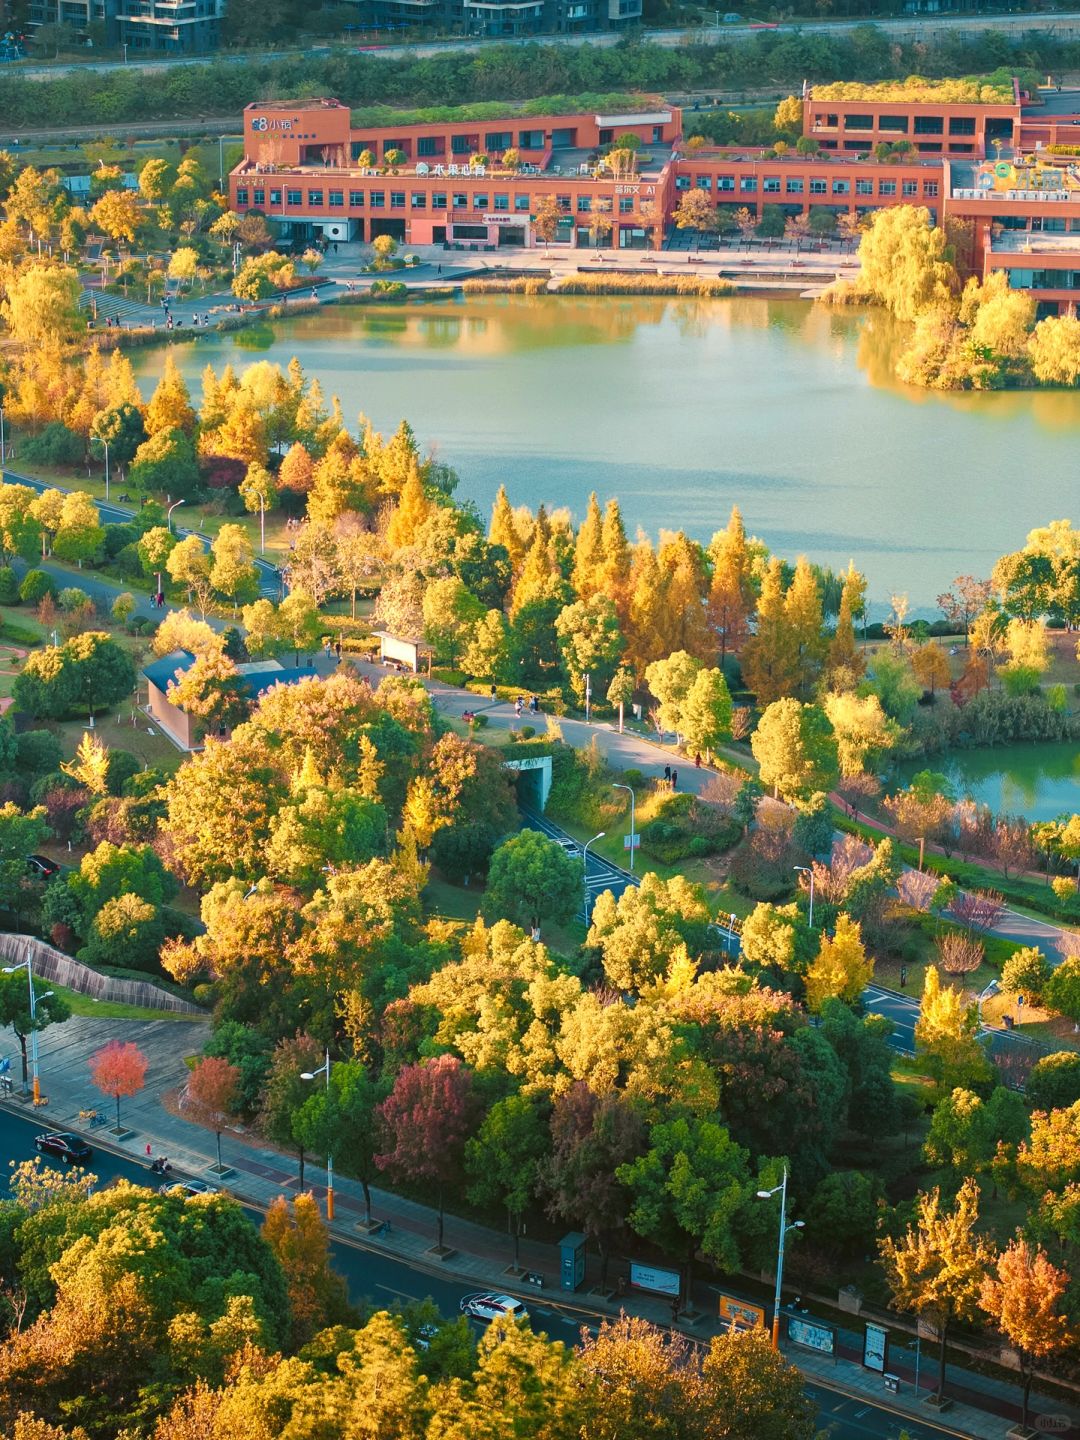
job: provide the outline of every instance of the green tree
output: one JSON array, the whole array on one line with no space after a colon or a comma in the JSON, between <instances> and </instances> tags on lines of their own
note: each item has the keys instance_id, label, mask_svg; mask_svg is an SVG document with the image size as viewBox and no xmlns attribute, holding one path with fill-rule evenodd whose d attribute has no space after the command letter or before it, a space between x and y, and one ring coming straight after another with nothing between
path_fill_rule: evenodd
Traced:
<instances>
[{"instance_id":1,"label":"green tree","mask_svg":"<svg viewBox=\"0 0 1080 1440\"><path fill-rule=\"evenodd\" d=\"M27 1092L29 1085L27 1039L32 1033L41 1031L53 1023L61 1022L69 1018L71 1011L67 1001L54 993L48 993L40 981L35 986L35 1001L33 1018L30 1013L29 985L25 971L20 970L9 974L0 974L0 1027L12 1029L20 1045L23 1091ZM0 837L6 827L2 811L0 811ZM0 880L7 867L8 861L0 861Z\"/></svg>"},{"instance_id":2,"label":"green tree","mask_svg":"<svg viewBox=\"0 0 1080 1440\"><path fill-rule=\"evenodd\" d=\"M798 1369L775 1350L763 1328L757 1327L740 1332L734 1328L711 1339L702 1367L702 1402L706 1421L699 1433L708 1434L708 1418L721 1417L722 1433L730 1440L811 1440L818 1430L814 1402L806 1395L803 1378Z\"/></svg>"},{"instance_id":3,"label":"green tree","mask_svg":"<svg viewBox=\"0 0 1080 1440\"><path fill-rule=\"evenodd\" d=\"M166 494L173 497L187 498L191 496L199 480L198 464L194 447L190 438L181 429L165 429L157 432L138 447L128 474L129 481L138 491Z\"/></svg>"},{"instance_id":4,"label":"green tree","mask_svg":"<svg viewBox=\"0 0 1080 1440\"><path fill-rule=\"evenodd\" d=\"M594 594L585 599L579 600L561 609L555 624L560 656L564 671L579 703L584 703L587 676L591 694L605 694L618 665L624 646L615 605L606 596Z\"/></svg>"},{"instance_id":5,"label":"green tree","mask_svg":"<svg viewBox=\"0 0 1080 1440\"><path fill-rule=\"evenodd\" d=\"M226 524L221 526L211 546L210 586L232 603L234 616L238 611L240 603L253 597L258 592L258 574L255 566L253 547L245 529L237 524Z\"/></svg>"},{"instance_id":6,"label":"green tree","mask_svg":"<svg viewBox=\"0 0 1080 1440\"><path fill-rule=\"evenodd\" d=\"M699 670L680 708L683 738L688 749L696 753L703 751L710 760L715 749L726 739L730 739L733 708L731 696L722 671L717 668Z\"/></svg>"},{"instance_id":7,"label":"green tree","mask_svg":"<svg viewBox=\"0 0 1080 1440\"><path fill-rule=\"evenodd\" d=\"M105 530L100 520L96 504L90 495L76 491L65 495L60 515L60 521L52 548L58 558L76 563L81 567L84 561L92 561L101 551L105 538Z\"/></svg>"},{"instance_id":8,"label":"green tree","mask_svg":"<svg viewBox=\"0 0 1080 1440\"><path fill-rule=\"evenodd\" d=\"M648 665L645 671L646 682L658 702L658 718L661 726L681 736L683 707L702 667L700 660L681 649L662 660L658 660Z\"/></svg>"},{"instance_id":9,"label":"green tree","mask_svg":"<svg viewBox=\"0 0 1080 1440\"><path fill-rule=\"evenodd\" d=\"M693 1305L693 1260L698 1250L725 1269L738 1268L739 1256L736 1218L749 1197L750 1177L747 1151L732 1141L726 1128L709 1119L683 1117L651 1126L647 1151L633 1162L618 1167L617 1178L630 1189L634 1199L628 1220L633 1229L668 1252L686 1256L684 1305Z\"/></svg>"},{"instance_id":10,"label":"green tree","mask_svg":"<svg viewBox=\"0 0 1080 1440\"><path fill-rule=\"evenodd\" d=\"M43 527L40 520L37 493L25 485L0 484L0 563L7 565L17 556L26 559L32 558L41 542Z\"/></svg>"},{"instance_id":11,"label":"green tree","mask_svg":"<svg viewBox=\"0 0 1080 1440\"><path fill-rule=\"evenodd\" d=\"M520 1269L520 1239L524 1214L537 1192L540 1165L548 1153L550 1145L546 1106L526 1096L514 1094L496 1102L488 1112L476 1135L466 1143L465 1168L469 1181L466 1193L471 1203L487 1207L498 1205L505 1206L514 1237L514 1269Z\"/></svg>"},{"instance_id":12,"label":"green tree","mask_svg":"<svg viewBox=\"0 0 1080 1440\"><path fill-rule=\"evenodd\" d=\"M837 744L827 717L819 707L800 703L792 698L774 701L765 709L751 738L751 749L759 764L759 777L763 785L772 787L774 794L789 799L818 791L829 792L837 777Z\"/></svg>"},{"instance_id":13,"label":"green tree","mask_svg":"<svg viewBox=\"0 0 1080 1440\"><path fill-rule=\"evenodd\" d=\"M491 859L482 911L488 920L506 919L528 925L537 931L542 923L567 924L584 903L583 862L568 855L561 846L534 830L525 829L496 849Z\"/></svg>"}]
</instances>

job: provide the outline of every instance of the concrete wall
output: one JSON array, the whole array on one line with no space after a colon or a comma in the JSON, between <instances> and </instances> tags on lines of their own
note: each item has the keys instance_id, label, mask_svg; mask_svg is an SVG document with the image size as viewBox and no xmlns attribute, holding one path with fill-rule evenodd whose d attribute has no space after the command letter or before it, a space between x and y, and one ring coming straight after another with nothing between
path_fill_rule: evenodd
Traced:
<instances>
[{"instance_id":1,"label":"concrete wall","mask_svg":"<svg viewBox=\"0 0 1080 1440\"><path fill-rule=\"evenodd\" d=\"M53 981L75 991L101 1000L195 1015L205 1014L198 1006L181 999L149 982L114 978L100 974L33 936L0 931L0 959L9 964L18 965L31 958L34 977L44 980Z\"/></svg>"}]
</instances>

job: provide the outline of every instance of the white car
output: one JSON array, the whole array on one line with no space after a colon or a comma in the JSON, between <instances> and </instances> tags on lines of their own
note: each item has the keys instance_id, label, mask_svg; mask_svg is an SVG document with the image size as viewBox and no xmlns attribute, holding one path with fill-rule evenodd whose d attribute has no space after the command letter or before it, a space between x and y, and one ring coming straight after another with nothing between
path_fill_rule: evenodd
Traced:
<instances>
[{"instance_id":1,"label":"white car","mask_svg":"<svg viewBox=\"0 0 1080 1440\"><path fill-rule=\"evenodd\" d=\"M216 1195L221 1193L217 1187L197 1179L177 1180L168 1182L159 1187L160 1193L166 1195L178 1195L185 1199L206 1195Z\"/></svg>"},{"instance_id":2,"label":"white car","mask_svg":"<svg viewBox=\"0 0 1080 1440\"><path fill-rule=\"evenodd\" d=\"M479 1320L490 1322L504 1315L516 1320L528 1319L528 1311L520 1300L504 1294L478 1293L463 1297L458 1306L462 1313Z\"/></svg>"}]
</instances>

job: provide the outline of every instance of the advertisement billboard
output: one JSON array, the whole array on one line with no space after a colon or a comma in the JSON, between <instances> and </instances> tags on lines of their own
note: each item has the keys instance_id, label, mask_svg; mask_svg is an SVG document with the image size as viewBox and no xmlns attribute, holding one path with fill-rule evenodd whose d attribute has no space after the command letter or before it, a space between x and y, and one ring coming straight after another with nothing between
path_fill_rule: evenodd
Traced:
<instances>
[{"instance_id":1,"label":"advertisement billboard","mask_svg":"<svg viewBox=\"0 0 1080 1440\"><path fill-rule=\"evenodd\" d=\"M804 1316L789 1316L787 1323L787 1332L789 1340L794 1344L818 1353L831 1356L835 1354L835 1331L831 1325L809 1319Z\"/></svg>"},{"instance_id":2,"label":"advertisement billboard","mask_svg":"<svg viewBox=\"0 0 1080 1440\"><path fill-rule=\"evenodd\" d=\"M679 1272L665 1270L632 1262L630 1268L630 1284L634 1288L668 1296L675 1299L680 1295L681 1279Z\"/></svg>"},{"instance_id":3,"label":"advertisement billboard","mask_svg":"<svg viewBox=\"0 0 1080 1440\"><path fill-rule=\"evenodd\" d=\"M765 1309L727 1294L720 1294L719 1299L719 1316L722 1321L739 1329L749 1329L765 1325Z\"/></svg>"},{"instance_id":4,"label":"advertisement billboard","mask_svg":"<svg viewBox=\"0 0 1080 1440\"><path fill-rule=\"evenodd\" d=\"M887 1364L888 1334L886 1328L872 1323L867 1323L865 1329L863 1355L863 1366L884 1375Z\"/></svg>"}]
</instances>

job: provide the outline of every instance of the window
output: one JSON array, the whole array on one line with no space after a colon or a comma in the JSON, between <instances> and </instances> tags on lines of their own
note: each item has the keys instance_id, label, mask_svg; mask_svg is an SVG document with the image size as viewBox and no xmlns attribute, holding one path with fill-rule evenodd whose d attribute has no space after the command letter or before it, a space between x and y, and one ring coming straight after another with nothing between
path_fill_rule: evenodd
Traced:
<instances>
[{"instance_id":1,"label":"window","mask_svg":"<svg viewBox=\"0 0 1080 1440\"><path fill-rule=\"evenodd\" d=\"M873 192L873 181L868 179L857 179L855 183L855 191L856 195L867 196L872 196Z\"/></svg>"},{"instance_id":2,"label":"window","mask_svg":"<svg viewBox=\"0 0 1080 1440\"><path fill-rule=\"evenodd\" d=\"M528 193L515 193L514 198L514 210L520 212L528 212L530 208L530 197Z\"/></svg>"},{"instance_id":3,"label":"window","mask_svg":"<svg viewBox=\"0 0 1080 1440\"><path fill-rule=\"evenodd\" d=\"M393 209L405 209L405 192L390 192L390 204Z\"/></svg>"},{"instance_id":4,"label":"window","mask_svg":"<svg viewBox=\"0 0 1080 1440\"><path fill-rule=\"evenodd\" d=\"M372 191L370 194L370 205L372 209L379 208L385 208L385 192L381 191Z\"/></svg>"},{"instance_id":5,"label":"window","mask_svg":"<svg viewBox=\"0 0 1080 1440\"><path fill-rule=\"evenodd\" d=\"M757 190L757 176L742 176L740 179L739 188L741 193L755 193Z\"/></svg>"},{"instance_id":6,"label":"window","mask_svg":"<svg viewBox=\"0 0 1080 1440\"><path fill-rule=\"evenodd\" d=\"M488 210L488 196L486 192L478 192L473 194L472 199L472 208L476 211L484 211Z\"/></svg>"},{"instance_id":7,"label":"window","mask_svg":"<svg viewBox=\"0 0 1080 1440\"><path fill-rule=\"evenodd\" d=\"M924 198L937 198L939 193L939 185L937 181L926 181L924 184Z\"/></svg>"},{"instance_id":8,"label":"window","mask_svg":"<svg viewBox=\"0 0 1080 1440\"><path fill-rule=\"evenodd\" d=\"M954 154L973 154L975 150L974 144L970 143L952 143L949 148Z\"/></svg>"},{"instance_id":9,"label":"window","mask_svg":"<svg viewBox=\"0 0 1080 1440\"><path fill-rule=\"evenodd\" d=\"M524 130L518 133L518 148L531 150L544 148L544 132L540 130Z\"/></svg>"},{"instance_id":10,"label":"window","mask_svg":"<svg viewBox=\"0 0 1080 1440\"><path fill-rule=\"evenodd\" d=\"M437 137L419 137L416 143L416 152L418 157L431 157L440 154L439 143Z\"/></svg>"},{"instance_id":11,"label":"window","mask_svg":"<svg viewBox=\"0 0 1080 1440\"><path fill-rule=\"evenodd\" d=\"M561 194L556 196L557 205L560 210L565 212L569 212L571 208L571 196Z\"/></svg>"},{"instance_id":12,"label":"window","mask_svg":"<svg viewBox=\"0 0 1080 1440\"><path fill-rule=\"evenodd\" d=\"M456 135L451 138L451 153L455 155L468 155L473 149L469 136Z\"/></svg>"},{"instance_id":13,"label":"window","mask_svg":"<svg viewBox=\"0 0 1080 1440\"><path fill-rule=\"evenodd\" d=\"M763 183L763 189L764 193L774 194L780 193L781 185L780 177L776 176L765 177Z\"/></svg>"},{"instance_id":14,"label":"window","mask_svg":"<svg viewBox=\"0 0 1080 1440\"><path fill-rule=\"evenodd\" d=\"M255 206L262 207L265 203L265 190L257 187L253 192L253 198L252 202Z\"/></svg>"},{"instance_id":15,"label":"window","mask_svg":"<svg viewBox=\"0 0 1080 1440\"><path fill-rule=\"evenodd\" d=\"M690 177L683 175L677 175L675 182L676 190L685 191L690 188Z\"/></svg>"},{"instance_id":16,"label":"window","mask_svg":"<svg viewBox=\"0 0 1080 1440\"><path fill-rule=\"evenodd\" d=\"M956 135L973 136L976 132L976 124L974 117L955 117L949 119L949 135Z\"/></svg>"},{"instance_id":17,"label":"window","mask_svg":"<svg viewBox=\"0 0 1080 1440\"><path fill-rule=\"evenodd\" d=\"M832 182L832 194L843 196L851 194L851 182L847 179L834 179Z\"/></svg>"},{"instance_id":18,"label":"window","mask_svg":"<svg viewBox=\"0 0 1080 1440\"><path fill-rule=\"evenodd\" d=\"M323 204L323 193L321 189L308 191L308 205L315 207L321 207Z\"/></svg>"},{"instance_id":19,"label":"window","mask_svg":"<svg viewBox=\"0 0 1080 1440\"><path fill-rule=\"evenodd\" d=\"M578 195L576 204L577 212L581 214L587 214L591 212L592 207L591 200L591 196L585 195Z\"/></svg>"},{"instance_id":20,"label":"window","mask_svg":"<svg viewBox=\"0 0 1080 1440\"><path fill-rule=\"evenodd\" d=\"M869 141L865 140L851 141L853 140L846 140L843 147L845 151L853 152L868 153Z\"/></svg>"},{"instance_id":21,"label":"window","mask_svg":"<svg viewBox=\"0 0 1080 1440\"><path fill-rule=\"evenodd\" d=\"M873 117L868 114L847 114L844 127L848 131L870 131L874 129Z\"/></svg>"},{"instance_id":22,"label":"window","mask_svg":"<svg viewBox=\"0 0 1080 1440\"><path fill-rule=\"evenodd\" d=\"M331 190L329 193L329 204L331 208L343 208L344 204L344 192L339 190Z\"/></svg>"},{"instance_id":23,"label":"window","mask_svg":"<svg viewBox=\"0 0 1080 1440\"><path fill-rule=\"evenodd\" d=\"M270 192L270 203L271 207L275 206L280 207L281 203L282 193L280 189L272 189Z\"/></svg>"},{"instance_id":24,"label":"window","mask_svg":"<svg viewBox=\"0 0 1080 1440\"><path fill-rule=\"evenodd\" d=\"M349 203L351 208L364 208L365 200L364 192L353 190L349 192Z\"/></svg>"},{"instance_id":25,"label":"window","mask_svg":"<svg viewBox=\"0 0 1080 1440\"><path fill-rule=\"evenodd\" d=\"M425 210L427 207L427 196L425 192L411 192L410 201L412 210Z\"/></svg>"},{"instance_id":26,"label":"window","mask_svg":"<svg viewBox=\"0 0 1080 1440\"><path fill-rule=\"evenodd\" d=\"M942 150L942 144L939 142L921 142L917 144L917 150L922 153L929 153L940 154Z\"/></svg>"},{"instance_id":27,"label":"window","mask_svg":"<svg viewBox=\"0 0 1080 1440\"><path fill-rule=\"evenodd\" d=\"M896 133L908 133L908 117L901 115L880 115L878 122L878 130Z\"/></svg>"},{"instance_id":28,"label":"window","mask_svg":"<svg viewBox=\"0 0 1080 1440\"><path fill-rule=\"evenodd\" d=\"M453 196L453 207L456 209L465 209L468 205L468 197L465 193L459 192L455 192Z\"/></svg>"},{"instance_id":29,"label":"window","mask_svg":"<svg viewBox=\"0 0 1080 1440\"><path fill-rule=\"evenodd\" d=\"M910 198L918 196L918 182L913 180L910 181L906 180L902 182L902 196Z\"/></svg>"},{"instance_id":30,"label":"window","mask_svg":"<svg viewBox=\"0 0 1080 1440\"><path fill-rule=\"evenodd\" d=\"M302 192L299 190L291 189L287 191L287 204L290 206L298 206L302 204Z\"/></svg>"},{"instance_id":31,"label":"window","mask_svg":"<svg viewBox=\"0 0 1080 1440\"><path fill-rule=\"evenodd\" d=\"M433 192L431 196L431 202L433 210L445 211L447 207L447 192Z\"/></svg>"},{"instance_id":32,"label":"window","mask_svg":"<svg viewBox=\"0 0 1080 1440\"><path fill-rule=\"evenodd\" d=\"M499 154L512 147L512 132L493 132L485 135L485 150L490 154L495 153Z\"/></svg>"},{"instance_id":33,"label":"window","mask_svg":"<svg viewBox=\"0 0 1080 1440\"><path fill-rule=\"evenodd\" d=\"M630 197L619 197L619 215L628 215L633 213L633 199Z\"/></svg>"},{"instance_id":34,"label":"window","mask_svg":"<svg viewBox=\"0 0 1080 1440\"><path fill-rule=\"evenodd\" d=\"M802 178L796 177L788 177L786 181L786 194L802 194L804 189L804 183Z\"/></svg>"},{"instance_id":35,"label":"window","mask_svg":"<svg viewBox=\"0 0 1080 1440\"><path fill-rule=\"evenodd\" d=\"M717 191L727 193L734 192L735 188L735 179L734 175L722 175L717 177Z\"/></svg>"},{"instance_id":36,"label":"window","mask_svg":"<svg viewBox=\"0 0 1080 1440\"><path fill-rule=\"evenodd\" d=\"M913 132L917 135L941 135L943 131L943 116L916 116L914 120Z\"/></svg>"},{"instance_id":37,"label":"window","mask_svg":"<svg viewBox=\"0 0 1080 1440\"><path fill-rule=\"evenodd\" d=\"M896 196L896 181L885 181L883 180L879 182L878 191L880 197Z\"/></svg>"},{"instance_id":38,"label":"window","mask_svg":"<svg viewBox=\"0 0 1080 1440\"><path fill-rule=\"evenodd\" d=\"M236 192L237 204L245 207L248 203L248 197L249 193L246 187L239 187Z\"/></svg>"},{"instance_id":39,"label":"window","mask_svg":"<svg viewBox=\"0 0 1080 1440\"><path fill-rule=\"evenodd\" d=\"M402 139L388 139L383 142L383 152L384 156L391 150L397 150L406 151L407 142Z\"/></svg>"},{"instance_id":40,"label":"window","mask_svg":"<svg viewBox=\"0 0 1080 1440\"><path fill-rule=\"evenodd\" d=\"M825 180L821 178L812 178L809 183L809 192L813 195L822 195L826 193L827 189L827 184Z\"/></svg>"}]
</instances>

